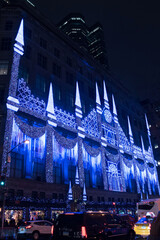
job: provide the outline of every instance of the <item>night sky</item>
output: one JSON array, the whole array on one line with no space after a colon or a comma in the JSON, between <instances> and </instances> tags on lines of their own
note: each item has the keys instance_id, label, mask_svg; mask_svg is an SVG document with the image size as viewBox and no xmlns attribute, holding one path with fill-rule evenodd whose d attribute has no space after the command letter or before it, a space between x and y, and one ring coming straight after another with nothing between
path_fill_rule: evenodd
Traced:
<instances>
[{"instance_id":1,"label":"night sky","mask_svg":"<svg viewBox=\"0 0 160 240\"><path fill-rule=\"evenodd\" d=\"M149 0L105 0L53 0L32 0L37 7L38 8L56 24L64 17L71 12L78 12L85 16L86 24L90 26L99 21L104 27L106 45L108 53L108 59L113 77L120 80L125 86L141 99L147 98L148 97L153 100L160 99L160 4L158 0L149 1Z\"/></svg>"}]
</instances>

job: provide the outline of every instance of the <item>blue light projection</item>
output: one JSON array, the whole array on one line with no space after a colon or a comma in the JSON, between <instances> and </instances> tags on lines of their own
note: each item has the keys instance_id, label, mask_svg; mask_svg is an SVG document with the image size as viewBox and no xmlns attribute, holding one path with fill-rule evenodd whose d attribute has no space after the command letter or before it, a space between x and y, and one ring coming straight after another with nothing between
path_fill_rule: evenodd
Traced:
<instances>
[{"instance_id":1,"label":"blue light projection","mask_svg":"<svg viewBox=\"0 0 160 240\"><path fill-rule=\"evenodd\" d=\"M76 168L78 160L78 144L76 143L74 147L69 149L64 147L56 140L55 136L53 136L53 179L54 177L53 182L56 183L63 183L68 184L71 179L72 184L73 182L74 184L76 173Z\"/></svg>"},{"instance_id":2,"label":"blue light projection","mask_svg":"<svg viewBox=\"0 0 160 240\"><path fill-rule=\"evenodd\" d=\"M86 186L89 187L97 188L101 188L103 187L103 183L102 170L101 155L99 151L99 154L96 156L92 156L88 153L83 144L82 150L83 148L83 158L85 174L85 178Z\"/></svg>"},{"instance_id":3,"label":"blue light projection","mask_svg":"<svg viewBox=\"0 0 160 240\"><path fill-rule=\"evenodd\" d=\"M133 192L136 190L132 188L135 186L133 186L134 174L135 176L134 171L134 166L132 163L131 167L128 167L124 162L123 160L123 167L125 174L124 178L125 176L126 190L129 192Z\"/></svg>"},{"instance_id":4,"label":"blue light projection","mask_svg":"<svg viewBox=\"0 0 160 240\"><path fill-rule=\"evenodd\" d=\"M21 177L37 179L38 178L44 180L45 178L44 174L45 162L45 134L43 135L39 138L31 138L23 133L18 126L13 118L12 142L11 145L11 149L13 149L16 145L17 147L12 151L11 155L12 159L11 160L11 176L14 175L14 177ZM18 165L19 163L19 166L17 166L18 171L14 171L15 166L14 165L14 164ZM22 143L26 140L30 140L28 144Z\"/></svg>"},{"instance_id":5,"label":"blue light projection","mask_svg":"<svg viewBox=\"0 0 160 240\"><path fill-rule=\"evenodd\" d=\"M156 186L156 174L153 170L151 174L149 167L147 170L147 172L149 177L151 190L153 194L158 194L158 190Z\"/></svg>"},{"instance_id":6,"label":"blue light projection","mask_svg":"<svg viewBox=\"0 0 160 240\"><path fill-rule=\"evenodd\" d=\"M138 166L136 164L137 175L139 182L140 188L143 193L147 192L145 191L147 186L146 187L147 182L146 175L146 169L144 169L140 170Z\"/></svg>"}]
</instances>

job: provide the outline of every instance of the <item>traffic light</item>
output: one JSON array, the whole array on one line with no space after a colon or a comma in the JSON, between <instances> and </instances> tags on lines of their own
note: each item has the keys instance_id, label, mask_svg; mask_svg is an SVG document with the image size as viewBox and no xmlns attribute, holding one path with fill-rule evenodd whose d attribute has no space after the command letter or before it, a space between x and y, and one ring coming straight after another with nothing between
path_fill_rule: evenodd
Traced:
<instances>
[{"instance_id":1,"label":"traffic light","mask_svg":"<svg viewBox=\"0 0 160 240\"><path fill-rule=\"evenodd\" d=\"M5 176L0 176L0 186L3 187L5 186Z\"/></svg>"}]
</instances>

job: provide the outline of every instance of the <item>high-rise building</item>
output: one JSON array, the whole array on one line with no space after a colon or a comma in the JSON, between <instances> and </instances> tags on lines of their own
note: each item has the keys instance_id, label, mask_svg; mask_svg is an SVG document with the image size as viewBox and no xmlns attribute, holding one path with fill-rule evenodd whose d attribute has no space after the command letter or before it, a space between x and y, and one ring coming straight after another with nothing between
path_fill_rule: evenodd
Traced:
<instances>
[{"instance_id":1,"label":"high-rise building","mask_svg":"<svg viewBox=\"0 0 160 240\"><path fill-rule=\"evenodd\" d=\"M98 209L127 212L133 213L140 194L152 197L159 194L159 184L157 177L156 165L153 154L148 123L141 106L120 83L111 78L105 68L95 60L49 21L33 6L27 1L16 1L4 2L0 10L0 146L1 174L8 177L7 181L6 218L15 217L30 219L34 216L51 217L59 210L64 211L68 209L68 203L77 204L76 208L80 209L85 201L86 209ZM116 206L111 204L116 201Z\"/></svg>"},{"instance_id":2,"label":"high-rise building","mask_svg":"<svg viewBox=\"0 0 160 240\"><path fill-rule=\"evenodd\" d=\"M80 47L81 48L86 51L95 59L100 63L106 68L109 70L108 62L105 45L104 35L103 28L101 24L97 23L90 27L87 26L84 18L81 14L77 13L72 13L67 16L57 25L59 28L61 30L67 35L75 41Z\"/></svg>"}]
</instances>

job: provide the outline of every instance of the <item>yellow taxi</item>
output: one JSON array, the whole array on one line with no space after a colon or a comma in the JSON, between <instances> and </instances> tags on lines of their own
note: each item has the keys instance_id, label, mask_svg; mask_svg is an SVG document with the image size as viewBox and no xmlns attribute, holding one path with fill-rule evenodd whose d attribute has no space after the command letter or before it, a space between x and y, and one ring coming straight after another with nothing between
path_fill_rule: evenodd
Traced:
<instances>
[{"instance_id":1,"label":"yellow taxi","mask_svg":"<svg viewBox=\"0 0 160 240\"><path fill-rule=\"evenodd\" d=\"M150 235L151 225L152 222L154 218L152 217L147 216L145 217L144 217L138 220L138 222L136 222L134 226L134 230L136 235L136 237L141 237L146 238Z\"/></svg>"}]
</instances>

